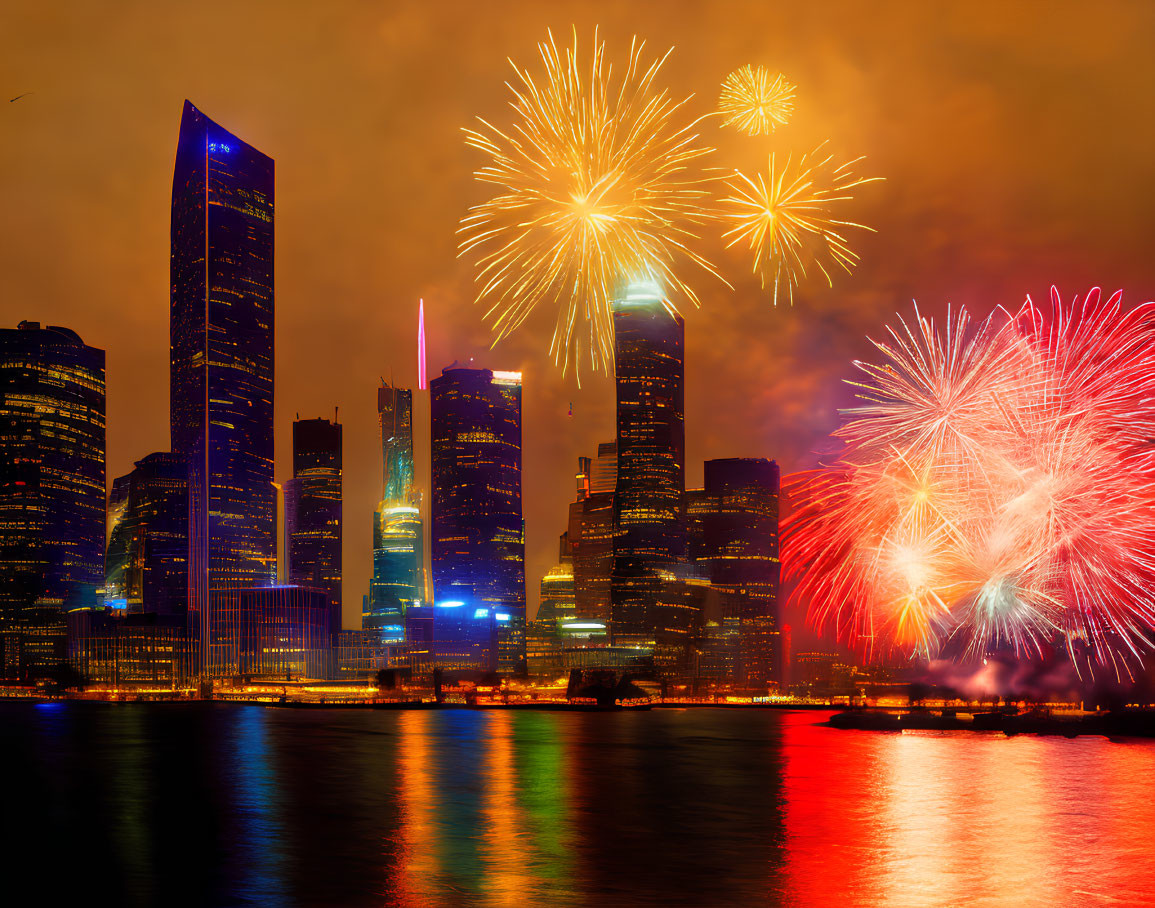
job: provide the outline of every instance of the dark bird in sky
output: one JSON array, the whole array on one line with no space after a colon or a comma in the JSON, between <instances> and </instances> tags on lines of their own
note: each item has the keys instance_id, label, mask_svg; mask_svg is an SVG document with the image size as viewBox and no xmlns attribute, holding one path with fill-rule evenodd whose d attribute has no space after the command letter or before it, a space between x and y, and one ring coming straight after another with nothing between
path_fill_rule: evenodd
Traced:
<instances>
[{"instance_id":1,"label":"dark bird in sky","mask_svg":"<svg viewBox=\"0 0 1155 908\"><path fill-rule=\"evenodd\" d=\"M11 99L10 99L9 103L13 103L33 93L34 92L27 92L19 95Z\"/></svg>"}]
</instances>

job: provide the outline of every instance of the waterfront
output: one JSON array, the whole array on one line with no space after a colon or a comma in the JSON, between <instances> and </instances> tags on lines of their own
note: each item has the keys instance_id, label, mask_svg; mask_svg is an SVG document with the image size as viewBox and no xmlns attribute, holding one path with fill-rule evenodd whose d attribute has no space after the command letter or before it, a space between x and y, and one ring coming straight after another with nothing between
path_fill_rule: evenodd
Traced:
<instances>
[{"instance_id":1,"label":"waterfront","mask_svg":"<svg viewBox=\"0 0 1155 908\"><path fill-rule=\"evenodd\" d=\"M978 905L1141 904L1148 900L1155 859L1146 843L1155 818L1149 783L1155 772L1155 744L956 733L879 734L819 727L823 713L706 710L594 713L491 711L308 711L214 704L9 703L0 704L7 794L4 853L15 874L28 874L49 904L79 893L128 904L443 905L729 904ZM66 872L50 872L54 855L67 855Z\"/></svg>"}]
</instances>

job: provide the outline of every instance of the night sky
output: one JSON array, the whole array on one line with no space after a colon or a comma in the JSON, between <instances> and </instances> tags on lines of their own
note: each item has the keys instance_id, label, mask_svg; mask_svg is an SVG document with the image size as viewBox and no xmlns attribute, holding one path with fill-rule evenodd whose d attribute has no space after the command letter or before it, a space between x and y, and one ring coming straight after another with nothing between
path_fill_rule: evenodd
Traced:
<instances>
[{"instance_id":1,"label":"night sky","mask_svg":"<svg viewBox=\"0 0 1155 908\"><path fill-rule=\"evenodd\" d=\"M276 160L277 476L291 472L291 420L339 414L345 430L345 625L356 626L370 572L371 522L381 483L374 394L381 377L415 386L417 299L425 298L431 378L453 359L524 372L524 487L530 612L564 526L576 457L613 438L614 386L602 377L564 378L546 356L555 313L542 310L522 332L493 351L472 294L470 263L455 259L457 220L487 193L470 175L482 158L464 146L460 130L478 116L507 123L509 57L532 68L548 27L567 43L572 25L586 46L598 24L611 58L622 59L635 33L657 54L674 45L664 79L699 115L712 109L721 79L744 63L766 64L799 85L792 124L771 138L751 138L704 123L715 166L759 169L770 149L805 151L826 137L842 157L868 156L858 170L887 180L861 188L852 217L879 230L856 238L862 266L830 290L812 283L796 294L795 308L773 307L740 253L712 240L703 247L735 287L699 279L702 310L687 312L687 483L700 486L704 458L774 456L787 472L813 464L845 400L851 359L870 355L866 340L915 299L931 315L961 303L980 314L1059 285L1064 294L1123 287L1131 304L1155 297L1155 54L1155 5L1144 3L600 3L51 3L6 1L0 17L0 324L28 319L71 327L108 353L108 480L151 451L168 450L169 212L175 142L184 99ZM427 485L427 402L418 404L420 472Z\"/></svg>"}]
</instances>

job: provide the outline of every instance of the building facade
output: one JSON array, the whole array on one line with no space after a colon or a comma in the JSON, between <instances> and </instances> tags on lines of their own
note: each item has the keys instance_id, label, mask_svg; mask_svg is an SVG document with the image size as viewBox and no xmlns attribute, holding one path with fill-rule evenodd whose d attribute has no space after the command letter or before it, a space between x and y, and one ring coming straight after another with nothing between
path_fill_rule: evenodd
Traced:
<instances>
[{"instance_id":1,"label":"building facade","mask_svg":"<svg viewBox=\"0 0 1155 908\"><path fill-rule=\"evenodd\" d=\"M212 626L207 674L214 677L244 676L248 677L324 679L330 674L333 639L330 602L326 592L303 587L278 585L256 588L232 588L214 591L211 598Z\"/></svg>"},{"instance_id":2,"label":"building facade","mask_svg":"<svg viewBox=\"0 0 1155 908\"><path fill-rule=\"evenodd\" d=\"M524 533L521 493L521 373L496 372L453 364L431 383L432 474L431 549L435 605L459 601L471 608L491 610L498 625L498 670L517 675L525 671L525 600Z\"/></svg>"},{"instance_id":3,"label":"building facade","mask_svg":"<svg viewBox=\"0 0 1155 908\"><path fill-rule=\"evenodd\" d=\"M333 633L342 629L342 426L337 422L320 418L309 420L296 420L293 424L293 477L285 486L286 573L289 583L322 591L328 597Z\"/></svg>"},{"instance_id":4,"label":"building facade","mask_svg":"<svg viewBox=\"0 0 1155 908\"><path fill-rule=\"evenodd\" d=\"M8 673L34 673L62 663L67 654L63 610L95 604L96 589L103 584L105 533L105 351L88 346L70 329L23 321L17 328L0 330L0 631L6 634Z\"/></svg>"},{"instance_id":5,"label":"building facade","mask_svg":"<svg viewBox=\"0 0 1155 908\"><path fill-rule=\"evenodd\" d=\"M171 222L171 362L170 389L172 450L189 464L188 622L202 659L210 636L209 591L270 584L276 573L273 402L274 370L274 161L220 126L185 101L174 167Z\"/></svg>"}]
</instances>

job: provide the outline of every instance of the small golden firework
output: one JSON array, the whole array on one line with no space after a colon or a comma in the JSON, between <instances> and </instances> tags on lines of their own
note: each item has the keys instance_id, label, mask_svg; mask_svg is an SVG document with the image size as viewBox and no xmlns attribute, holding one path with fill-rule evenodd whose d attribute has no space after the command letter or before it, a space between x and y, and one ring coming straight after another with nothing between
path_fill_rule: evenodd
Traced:
<instances>
[{"instance_id":1,"label":"small golden firework","mask_svg":"<svg viewBox=\"0 0 1155 908\"><path fill-rule=\"evenodd\" d=\"M785 126L794 110L794 98L796 86L779 73L772 73L764 66L746 65L732 73L723 81L719 104L719 112L724 118L722 126L732 126L751 136L771 134L778 126Z\"/></svg>"}]
</instances>

